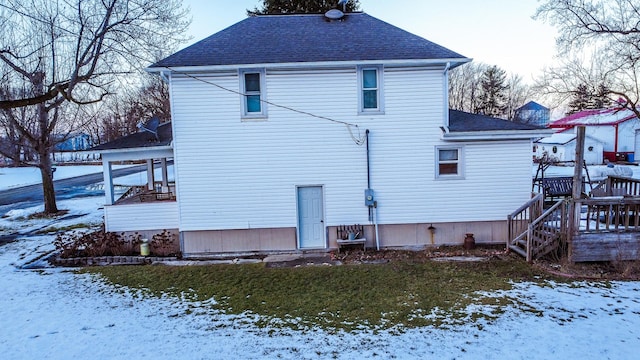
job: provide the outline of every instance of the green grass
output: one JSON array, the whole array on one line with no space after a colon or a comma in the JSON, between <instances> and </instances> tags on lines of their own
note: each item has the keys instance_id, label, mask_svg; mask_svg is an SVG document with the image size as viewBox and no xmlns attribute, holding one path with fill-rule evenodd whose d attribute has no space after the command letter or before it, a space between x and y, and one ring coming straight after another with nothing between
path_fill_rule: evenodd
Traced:
<instances>
[{"instance_id":1,"label":"green grass","mask_svg":"<svg viewBox=\"0 0 640 360\"><path fill-rule=\"evenodd\" d=\"M172 267L168 266L129 266L88 268L82 271L101 274L108 282L136 289L145 289L155 296L191 294L193 300L213 299L218 303L214 307L229 314L251 313L261 315L256 325L278 324L294 328L308 328L316 326L327 329L339 329L350 330L358 328L379 329L450 325L498 317L506 304L518 304L517 299L483 296L477 293L511 289L512 281L528 280L539 281L543 275L521 260L496 260L487 262L465 263L396 261L380 265L317 266L292 268L265 268L263 264ZM472 304L490 305L482 311L470 313L465 309Z\"/></svg>"},{"instance_id":2,"label":"green grass","mask_svg":"<svg viewBox=\"0 0 640 360\"><path fill-rule=\"evenodd\" d=\"M37 232L39 234L47 234L61 232L67 232L78 229L88 229L97 226L94 224L79 223L77 224L73 224L68 226L64 226L60 227L52 226L42 229Z\"/></svg>"}]
</instances>

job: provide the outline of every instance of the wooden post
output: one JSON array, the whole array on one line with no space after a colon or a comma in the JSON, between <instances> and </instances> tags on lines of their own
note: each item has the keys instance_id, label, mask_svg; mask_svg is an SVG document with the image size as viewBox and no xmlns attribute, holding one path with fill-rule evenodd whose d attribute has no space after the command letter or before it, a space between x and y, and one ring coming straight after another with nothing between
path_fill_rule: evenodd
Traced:
<instances>
[{"instance_id":1,"label":"wooden post","mask_svg":"<svg viewBox=\"0 0 640 360\"><path fill-rule=\"evenodd\" d=\"M153 159L147 159L147 189L152 192L155 188L155 180L154 167L154 163Z\"/></svg>"},{"instance_id":2,"label":"wooden post","mask_svg":"<svg viewBox=\"0 0 640 360\"><path fill-rule=\"evenodd\" d=\"M568 253L569 261L571 261L572 255L572 243L574 235L579 231L580 221L582 186L582 173L584 158L585 126L576 126L576 133L575 164L574 170L572 194L572 201L569 210L569 223L568 246Z\"/></svg>"}]
</instances>

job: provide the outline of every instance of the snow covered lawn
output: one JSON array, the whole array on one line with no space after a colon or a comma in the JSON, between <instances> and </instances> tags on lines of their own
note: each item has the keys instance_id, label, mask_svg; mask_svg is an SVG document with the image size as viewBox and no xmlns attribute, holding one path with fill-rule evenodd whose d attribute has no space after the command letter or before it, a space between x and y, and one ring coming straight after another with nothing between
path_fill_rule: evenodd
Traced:
<instances>
[{"instance_id":1,"label":"snow covered lawn","mask_svg":"<svg viewBox=\"0 0 640 360\"><path fill-rule=\"evenodd\" d=\"M368 358L429 359L633 359L640 351L640 282L576 282L568 285L548 283L544 286L520 282L506 295L523 301L518 305L507 307L499 319L438 328L431 327L399 331L383 331L331 332L318 329L304 332L275 328L257 328L252 315L231 316L208 309L206 305L211 299L199 303L177 298L156 298L123 288L114 287L91 275L77 274L71 269L53 268L26 270L20 267L53 250L54 235L29 235L37 229L100 223L102 196L60 201L59 208L70 210L67 220L29 220L26 215L38 211L37 207L26 209L13 209L0 216L0 237L21 232L16 241L0 245L0 352L3 359L218 359L314 359L319 358L358 359ZM480 310L490 313L495 309L487 307ZM468 310L478 311L477 305Z\"/></svg>"}]
</instances>

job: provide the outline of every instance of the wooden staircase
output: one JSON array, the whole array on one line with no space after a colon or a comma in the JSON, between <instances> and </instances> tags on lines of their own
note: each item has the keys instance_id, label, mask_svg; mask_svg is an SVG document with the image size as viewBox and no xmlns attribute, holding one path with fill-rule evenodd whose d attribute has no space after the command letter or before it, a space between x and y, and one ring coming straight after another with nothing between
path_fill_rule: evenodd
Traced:
<instances>
[{"instance_id":1,"label":"wooden staircase","mask_svg":"<svg viewBox=\"0 0 640 360\"><path fill-rule=\"evenodd\" d=\"M564 242L568 227L567 200L559 200L550 208L543 212L543 196L539 194L513 213L508 216L509 239L507 241L507 248L524 257L530 262L557 250Z\"/></svg>"}]
</instances>

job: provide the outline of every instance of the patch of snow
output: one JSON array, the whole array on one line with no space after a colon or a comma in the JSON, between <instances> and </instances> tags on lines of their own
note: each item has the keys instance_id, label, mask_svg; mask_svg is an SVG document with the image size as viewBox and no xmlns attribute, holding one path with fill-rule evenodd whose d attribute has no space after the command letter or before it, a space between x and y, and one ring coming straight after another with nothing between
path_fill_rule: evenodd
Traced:
<instances>
[{"instance_id":1,"label":"patch of snow","mask_svg":"<svg viewBox=\"0 0 640 360\"><path fill-rule=\"evenodd\" d=\"M640 349L640 282L576 282L568 284L547 283L543 286L532 283L515 283L513 290L481 294L485 296L506 296L512 301L504 313L495 313L496 307L476 304L467 309L468 313L480 311L495 319L482 319L460 324L404 330L373 331L364 329L350 332L315 329L302 331L279 328L276 324L262 328L255 326L256 314L227 315L211 308L214 299L189 300L190 296L157 298L141 292L110 285L100 278L62 268L22 270L21 266L53 250L53 235L27 235L0 247L0 317L3 321L0 342L3 359L65 359L72 358L145 359L203 359L212 358L291 359L431 358L462 359L493 358L522 359L574 358L597 359L634 359ZM58 222L56 226L99 221L103 213L97 209L103 197L64 200L60 206L81 217ZM8 217L0 220L0 228L9 233L42 226L41 220L29 220L24 216L38 208L11 211Z\"/></svg>"},{"instance_id":2,"label":"patch of snow","mask_svg":"<svg viewBox=\"0 0 640 360\"><path fill-rule=\"evenodd\" d=\"M39 184L42 182L41 178L40 169L33 167L18 167L14 168L6 167L0 167L0 190L30 185ZM96 165L76 165L72 166L59 166L55 167L54 180L65 179L78 176L96 173L102 173L104 167ZM114 169L131 166L133 165L115 165Z\"/></svg>"}]
</instances>

